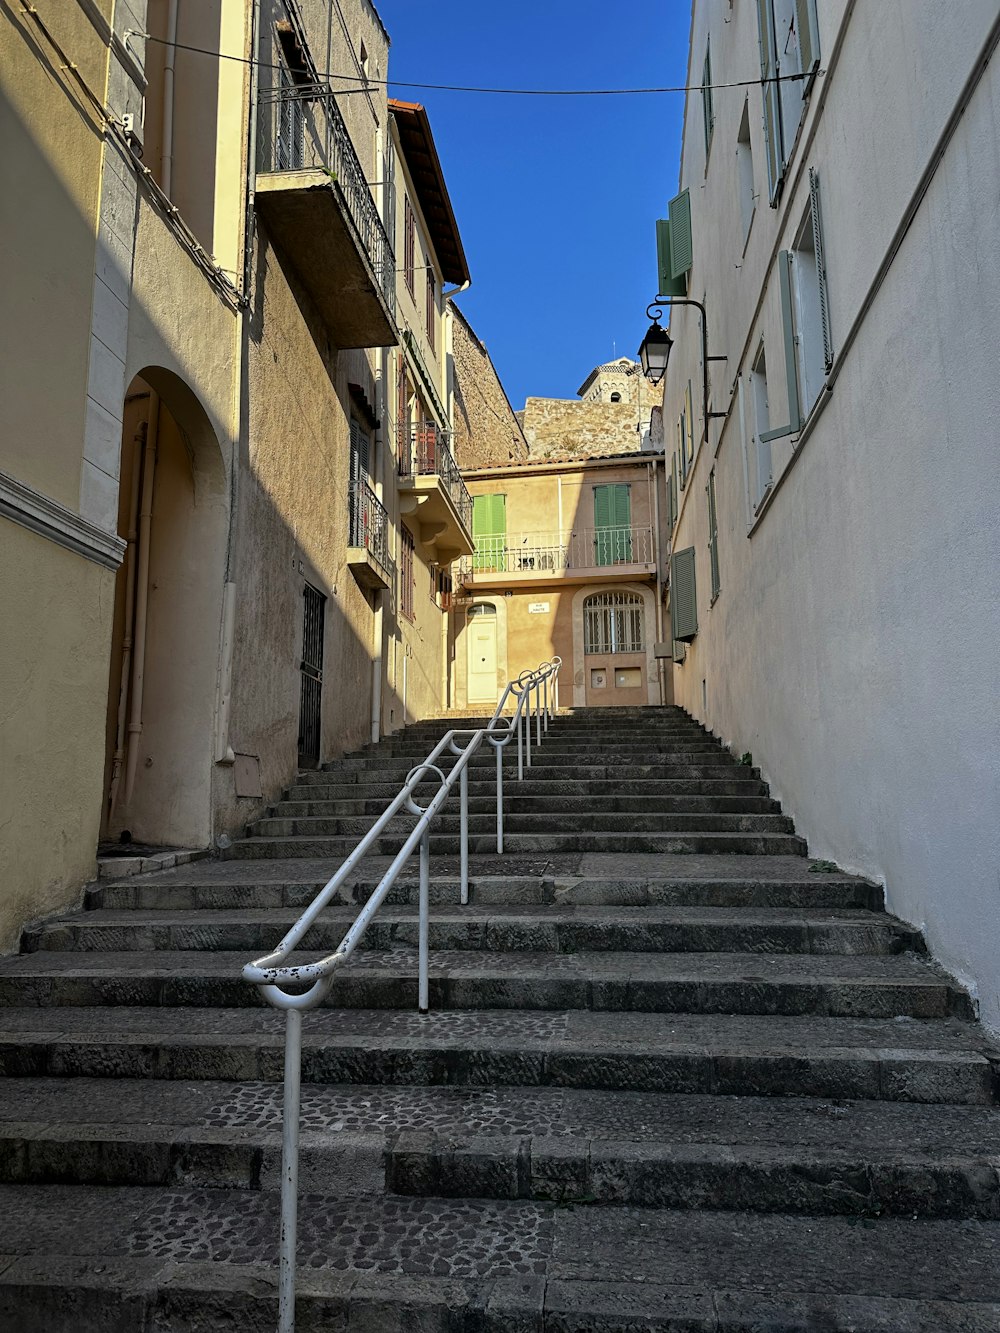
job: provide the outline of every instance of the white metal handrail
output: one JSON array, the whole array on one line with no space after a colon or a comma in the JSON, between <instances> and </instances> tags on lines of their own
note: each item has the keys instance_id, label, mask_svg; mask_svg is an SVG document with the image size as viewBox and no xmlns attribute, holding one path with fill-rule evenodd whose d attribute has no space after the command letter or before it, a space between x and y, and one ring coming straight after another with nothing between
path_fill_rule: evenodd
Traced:
<instances>
[{"instance_id":1,"label":"white metal handrail","mask_svg":"<svg viewBox=\"0 0 1000 1333\"><path fill-rule=\"evenodd\" d=\"M460 788L460 872L462 905L469 900L469 823L468 768L473 756L487 740L495 749L497 796L496 834L498 854L503 852L503 752L516 733L519 781L531 765L532 727L537 747L558 706L558 677L561 659L556 657L533 670L526 670L506 685L489 724L484 729L450 729L422 762L410 770L398 794L272 952L245 965L241 974L271 1005L286 1012L282 1158L278 1333L294 1333L302 1013L321 1004L331 989L338 968L351 956L413 852L419 847L418 1012L429 1013L429 904L431 828L457 781ZM335 951L316 962L290 966L285 962L394 817L404 809L418 816L415 826ZM430 774L438 779L438 789L426 807L416 802L416 787ZM437 763L448 752L458 757L447 773ZM512 714L503 715L509 699L516 700ZM285 986L308 987L288 992Z\"/></svg>"}]
</instances>

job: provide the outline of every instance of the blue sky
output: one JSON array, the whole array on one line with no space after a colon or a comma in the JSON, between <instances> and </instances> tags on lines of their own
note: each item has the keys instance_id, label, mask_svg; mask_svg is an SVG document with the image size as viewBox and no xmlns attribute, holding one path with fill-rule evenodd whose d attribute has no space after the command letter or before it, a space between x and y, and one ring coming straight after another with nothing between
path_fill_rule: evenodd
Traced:
<instances>
[{"instance_id":1,"label":"blue sky","mask_svg":"<svg viewBox=\"0 0 1000 1333\"><path fill-rule=\"evenodd\" d=\"M426 105L474 280L460 304L492 356L515 410L528 395L571 398L593 366L616 355L634 355L647 325L644 308L656 291L654 221L676 189L684 95L577 98L520 98L391 88L390 95ZM482 5L463 0L374 0L392 39L390 78L435 83L525 87L622 87L684 84L690 17L690 0L655 0L647 6L601 3L596 0L514 0Z\"/></svg>"}]
</instances>

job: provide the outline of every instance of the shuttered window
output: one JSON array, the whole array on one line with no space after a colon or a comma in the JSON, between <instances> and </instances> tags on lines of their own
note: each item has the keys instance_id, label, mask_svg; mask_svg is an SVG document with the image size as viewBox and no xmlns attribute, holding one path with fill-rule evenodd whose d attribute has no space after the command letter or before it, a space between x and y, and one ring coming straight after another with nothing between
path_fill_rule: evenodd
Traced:
<instances>
[{"instance_id":1,"label":"shuttered window","mask_svg":"<svg viewBox=\"0 0 1000 1333\"><path fill-rule=\"evenodd\" d=\"M777 76L777 62L775 48L773 0L757 0L758 24L764 119L764 129L768 172L769 198L772 207L776 206L783 180L785 166L778 84L774 81Z\"/></svg>"},{"instance_id":2,"label":"shuttered window","mask_svg":"<svg viewBox=\"0 0 1000 1333\"><path fill-rule=\"evenodd\" d=\"M802 94L804 99L809 96L819 68L820 59L819 48L818 16L816 0L796 0L796 22L798 37L800 71L805 77Z\"/></svg>"},{"instance_id":3,"label":"shuttered window","mask_svg":"<svg viewBox=\"0 0 1000 1333\"><path fill-rule=\"evenodd\" d=\"M630 497L630 487L626 484L610 484L593 487L594 507L594 529L595 563L599 566L632 561L632 543Z\"/></svg>"},{"instance_id":4,"label":"shuttered window","mask_svg":"<svg viewBox=\"0 0 1000 1333\"><path fill-rule=\"evenodd\" d=\"M670 601L672 638L676 641L690 641L697 635L697 606L695 576L695 548L689 547L672 554L670 570Z\"/></svg>"},{"instance_id":5,"label":"shuttered window","mask_svg":"<svg viewBox=\"0 0 1000 1333\"><path fill-rule=\"evenodd\" d=\"M506 494L487 494L473 497L473 537L475 549L473 557L473 570L479 572L502 571L506 569L507 554L506 533Z\"/></svg>"},{"instance_id":6,"label":"shuttered window","mask_svg":"<svg viewBox=\"0 0 1000 1333\"><path fill-rule=\"evenodd\" d=\"M414 539L406 527L400 526L400 566L399 570L400 586L400 610L403 616L412 621L414 616Z\"/></svg>"},{"instance_id":7,"label":"shuttered window","mask_svg":"<svg viewBox=\"0 0 1000 1333\"><path fill-rule=\"evenodd\" d=\"M773 208L778 201L800 121L819 67L820 51L816 0L757 0L758 29L764 111L764 126L767 151L770 204Z\"/></svg>"},{"instance_id":8,"label":"shuttered window","mask_svg":"<svg viewBox=\"0 0 1000 1333\"><path fill-rule=\"evenodd\" d=\"M406 285L411 297L415 295L415 239L416 231L415 216L410 200L406 198L404 204L404 273Z\"/></svg>"},{"instance_id":9,"label":"shuttered window","mask_svg":"<svg viewBox=\"0 0 1000 1333\"><path fill-rule=\"evenodd\" d=\"M684 296L686 292L686 276L682 275L676 279L672 276L670 250L670 224L668 220L658 219L656 223L657 273L657 293L662 296Z\"/></svg>"},{"instance_id":10,"label":"shuttered window","mask_svg":"<svg viewBox=\"0 0 1000 1333\"><path fill-rule=\"evenodd\" d=\"M824 370L828 374L833 366L834 355L830 316L824 240L823 236L819 178L816 170L810 167L809 178L810 183L811 221L818 289L824 364Z\"/></svg>"},{"instance_id":11,"label":"shuttered window","mask_svg":"<svg viewBox=\"0 0 1000 1333\"><path fill-rule=\"evenodd\" d=\"M759 440L766 444L773 440L797 432L802 426L799 368L797 363L795 319L792 306L792 254L784 249L779 254L777 259L785 374L789 418L787 423L781 426L767 429L759 435Z\"/></svg>"},{"instance_id":12,"label":"shuttered window","mask_svg":"<svg viewBox=\"0 0 1000 1333\"><path fill-rule=\"evenodd\" d=\"M709 549L712 587L711 596L712 604L718 598L721 588L719 569L718 546L718 530L716 496L716 480L714 467L710 474L707 488L709 538L708 543Z\"/></svg>"},{"instance_id":13,"label":"shuttered window","mask_svg":"<svg viewBox=\"0 0 1000 1333\"><path fill-rule=\"evenodd\" d=\"M685 419L686 437L685 441L686 459L686 472L690 473L693 464L695 451L694 434L694 421L692 387L691 381L689 379L686 391L685 402Z\"/></svg>"},{"instance_id":14,"label":"shuttered window","mask_svg":"<svg viewBox=\"0 0 1000 1333\"><path fill-rule=\"evenodd\" d=\"M706 51L703 68L702 87L702 96L706 165L710 149L714 124L710 42L706 45Z\"/></svg>"},{"instance_id":15,"label":"shuttered window","mask_svg":"<svg viewBox=\"0 0 1000 1333\"><path fill-rule=\"evenodd\" d=\"M671 276L676 279L688 273L692 266L693 258L693 245L690 200L689 190L685 189L668 203L668 214L670 229L669 243L670 247Z\"/></svg>"}]
</instances>

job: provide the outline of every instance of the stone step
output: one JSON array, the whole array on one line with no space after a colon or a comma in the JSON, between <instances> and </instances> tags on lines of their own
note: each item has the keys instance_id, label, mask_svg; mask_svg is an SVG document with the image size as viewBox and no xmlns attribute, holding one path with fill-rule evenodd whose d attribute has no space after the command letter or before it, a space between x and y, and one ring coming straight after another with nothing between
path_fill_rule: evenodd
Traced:
<instances>
[{"instance_id":1,"label":"stone step","mask_svg":"<svg viewBox=\"0 0 1000 1333\"><path fill-rule=\"evenodd\" d=\"M534 776L540 771L572 769L588 774L591 767L596 766L617 778L623 769L648 766L699 767L713 768L719 766L735 771L744 768L728 752L715 747L662 749L647 744L626 750L612 751L596 747L586 747L581 752L559 751L547 746L532 747L529 766L527 751L523 756L524 765L531 768ZM388 769L408 771L426 758L429 751L398 755L375 751L355 753L334 761L326 768L315 771L317 778L359 769ZM468 760L470 767L495 769L495 755L491 746L477 750ZM457 760L458 756L444 752L433 761L447 771ZM504 755L504 770L516 769L517 751L508 747ZM299 780L311 778L308 770L299 773ZM589 759L591 764L581 764L582 759Z\"/></svg>"},{"instance_id":2,"label":"stone step","mask_svg":"<svg viewBox=\"0 0 1000 1333\"><path fill-rule=\"evenodd\" d=\"M306 1083L484 1087L494 1085L770 1097L855 1099L995 1106L997 1050L978 1026L955 1018L934 1020L558 1011L405 1012L326 1009L309 1012L303 1019L303 1078ZM103 1007L53 1006L0 1009L0 1074L12 1077L40 1076L281 1082L283 1072L284 1018L267 1008Z\"/></svg>"},{"instance_id":3,"label":"stone step","mask_svg":"<svg viewBox=\"0 0 1000 1333\"><path fill-rule=\"evenodd\" d=\"M921 933L882 913L733 908L609 907L556 904L531 907L472 905L434 910L430 923L430 949L572 953L601 950L624 952L711 952L882 955L924 950ZM114 952L188 950L266 952L293 927L298 911L245 909L189 911L175 915L165 911L95 910L40 924L23 933L22 952ZM384 905L368 929L360 948L382 950L402 945L413 948L417 940L418 914L415 905ZM318 951L334 950L355 919L358 906L326 907L309 932L309 947Z\"/></svg>"},{"instance_id":4,"label":"stone step","mask_svg":"<svg viewBox=\"0 0 1000 1333\"><path fill-rule=\"evenodd\" d=\"M505 851L542 857L555 853L619 852L624 853L664 853L672 855L806 856L805 840L791 834L775 833L695 832L655 833L577 831L570 833L523 833L505 832ZM232 843L223 855L229 859L282 859L300 857L330 860L335 866L356 849L360 837L341 835L325 837L252 837ZM458 835L431 833L431 850L434 855L457 854L461 848ZM396 833L379 836L371 850L376 855L392 857L400 850L405 839ZM488 854L497 850L493 832L470 836L470 853Z\"/></svg>"},{"instance_id":5,"label":"stone step","mask_svg":"<svg viewBox=\"0 0 1000 1333\"><path fill-rule=\"evenodd\" d=\"M544 877L470 876L470 902L474 905L527 905L559 902L601 906L741 907L834 909L882 907L882 890L866 881L837 874L778 878L754 877L748 873L740 878L608 879L573 877L558 880ZM321 873L307 879L291 874L297 867L313 864L304 860L283 865L279 862L217 863L198 880L189 875L168 881L147 877L99 886L87 895L89 908L165 910L249 910L307 906L325 883L327 871L337 868L328 862L316 863ZM435 904L457 904L460 886L457 877L432 874L430 901ZM339 892L340 903L366 902L379 881L361 878L348 881ZM410 866L389 893L389 905L417 902L417 883ZM280 879L254 880L254 872L272 867L282 875ZM241 870L239 880L218 878L218 870Z\"/></svg>"},{"instance_id":6,"label":"stone step","mask_svg":"<svg viewBox=\"0 0 1000 1333\"><path fill-rule=\"evenodd\" d=\"M504 792L506 803L542 798L550 800L596 798L603 800L644 798L648 799L691 800L699 798L767 798L768 788L762 781L730 779L722 773L711 779L680 781L622 778L612 789L605 780L590 781L548 781L529 778L518 781L510 774L505 774ZM325 803L342 799L389 802L398 792L403 782L374 780L363 784L349 781L318 784L297 784L287 789L280 803L283 809L289 803ZM478 799L495 803L496 783L492 776L483 775L469 782L470 801Z\"/></svg>"},{"instance_id":7,"label":"stone step","mask_svg":"<svg viewBox=\"0 0 1000 1333\"><path fill-rule=\"evenodd\" d=\"M725 761L724 757L709 756L709 762L664 761L660 758L625 765L604 763L601 756L592 756L595 762L565 766L545 766L534 756L535 762L524 769L524 779L540 783L574 781L594 782L614 785L651 779L666 781L707 781L760 780L760 770ZM332 783L396 782L398 788L414 766L405 759L388 758L381 764L369 759L339 760L337 768L299 772L294 785L298 787L321 786ZM477 781L488 782L495 773L495 760L477 755L470 762L470 785ZM504 761L505 784L514 784L516 780L516 754L512 763ZM447 771L451 765L446 761L442 766Z\"/></svg>"},{"instance_id":8,"label":"stone step","mask_svg":"<svg viewBox=\"0 0 1000 1333\"><path fill-rule=\"evenodd\" d=\"M430 1006L436 1010L588 1010L691 1014L762 1014L940 1018L973 1016L968 998L945 974L915 954L880 956L700 953L490 953L437 949L429 959ZM167 952L35 952L0 963L0 1006L262 1006L260 993L239 976L248 953L178 950ZM417 1002L417 949L398 943L393 949L357 951L334 981L326 1007L366 1009L415 1009ZM325 952L321 947L289 955L288 966L312 961ZM335 930L331 934L331 953L343 932Z\"/></svg>"},{"instance_id":9,"label":"stone step","mask_svg":"<svg viewBox=\"0 0 1000 1333\"><path fill-rule=\"evenodd\" d=\"M723 754L732 762L734 757L723 749L718 741L678 736L667 741L644 734L629 741L608 742L594 737L580 737L577 741L545 735L540 744L532 737L532 758L543 756L548 763L573 761L582 756L598 753L612 761L636 754L650 753L656 756L668 756L675 752L692 753ZM434 747L423 742L382 742L377 745L352 752L343 758L407 758L416 763L426 757ZM477 750L476 754L484 754L495 762L493 749L489 748ZM516 740L507 746L508 752L516 744Z\"/></svg>"},{"instance_id":10,"label":"stone step","mask_svg":"<svg viewBox=\"0 0 1000 1333\"><path fill-rule=\"evenodd\" d=\"M804 1213L818 1215L997 1218L1000 1214L1000 1108L583 1091L574 1089L328 1087L306 1084L302 1095L301 1168L305 1189L350 1196L386 1194L450 1197L549 1199L556 1202ZM0 1184L176 1185L247 1190L276 1189L280 1180L282 1097L277 1085L43 1078L6 1080L0 1118Z\"/></svg>"},{"instance_id":11,"label":"stone step","mask_svg":"<svg viewBox=\"0 0 1000 1333\"><path fill-rule=\"evenodd\" d=\"M620 812L680 814L780 814L781 808L776 800L759 796L605 796L525 796L516 788L514 793L504 792L504 811L511 815L540 815L585 814L597 808L601 813ZM382 814L390 800L373 798L366 793L359 797L299 801L283 800L272 808L267 817L288 820L312 818L332 819ZM480 795L469 795L469 810L472 815L494 815L496 808L495 788Z\"/></svg>"},{"instance_id":12,"label":"stone step","mask_svg":"<svg viewBox=\"0 0 1000 1333\"><path fill-rule=\"evenodd\" d=\"M1000 1320L1000 1222L974 1220L822 1217L620 1207L566 1207L528 1200L354 1199L316 1192L302 1206L299 1221L298 1333L328 1333L337 1327L391 1333L509 1333L540 1328L559 1333L738 1333L816 1333L819 1329L879 1333L994 1333ZM0 1275L0 1317L19 1333L81 1333L82 1328L180 1333L239 1328L244 1333L272 1333L276 1319L278 1196L262 1191L249 1209L245 1191L99 1186L29 1188L0 1186L0 1243L10 1258Z\"/></svg>"},{"instance_id":13,"label":"stone step","mask_svg":"<svg viewBox=\"0 0 1000 1333\"><path fill-rule=\"evenodd\" d=\"M794 833L794 824L787 816L771 814L739 814L686 812L673 814L618 811L563 812L555 818L549 813L508 811L505 807L504 818L505 833L538 833L552 826L562 835L578 832L663 832ZM293 837L334 837L342 835L363 836L376 822L376 816L294 818L266 817L255 821L247 828L252 836L276 838ZM461 825L456 802L448 803L432 827L439 833L457 835ZM484 837L495 831L495 810L469 814L470 835ZM416 824L415 816L400 813L385 825L386 832L396 832L405 837Z\"/></svg>"}]
</instances>

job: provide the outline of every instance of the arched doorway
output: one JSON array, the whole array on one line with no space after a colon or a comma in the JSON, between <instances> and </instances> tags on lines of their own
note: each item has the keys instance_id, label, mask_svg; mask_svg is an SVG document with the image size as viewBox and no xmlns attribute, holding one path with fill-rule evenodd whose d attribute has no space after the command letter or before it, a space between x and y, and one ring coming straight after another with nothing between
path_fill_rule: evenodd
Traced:
<instances>
[{"instance_id":1,"label":"arched doorway","mask_svg":"<svg viewBox=\"0 0 1000 1333\"><path fill-rule=\"evenodd\" d=\"M132 842L157 846L205 846L211 837L213 736L228 516L226 472L218 442L204 409L186 384L171 372L150 366L133 379L126 393L119 488L119 532L129 545L118 576L110 666L102 838L116 840L126 831Z\"/></svg>"}]
</instances>

